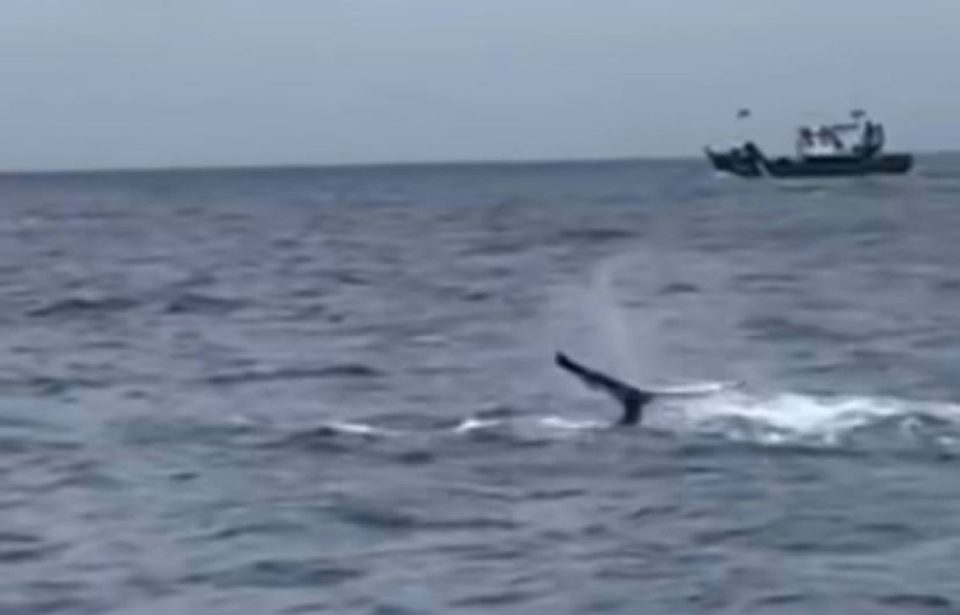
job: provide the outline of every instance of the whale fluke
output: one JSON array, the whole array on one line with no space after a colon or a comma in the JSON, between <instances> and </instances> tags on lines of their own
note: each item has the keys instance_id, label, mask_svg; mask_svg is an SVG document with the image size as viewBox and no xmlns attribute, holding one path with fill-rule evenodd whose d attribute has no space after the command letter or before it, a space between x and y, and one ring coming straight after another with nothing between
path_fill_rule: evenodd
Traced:
<instances>
[{"instance_id":1,"label":"whale fluke","mask_svg":"<svg viewBox=\"0 0 960 615\"><path fill-rule=\"evenodd\" d=\"M574 374L590 388L604 391L620 403L623 408L623 414L618 423L622 425L634 425L641 422L644 407L656 398L656 393L634 387L603 373L593 370L574 361L560 351L555 356L555 363L563 369Z\"/></svg>"}]
</instances>

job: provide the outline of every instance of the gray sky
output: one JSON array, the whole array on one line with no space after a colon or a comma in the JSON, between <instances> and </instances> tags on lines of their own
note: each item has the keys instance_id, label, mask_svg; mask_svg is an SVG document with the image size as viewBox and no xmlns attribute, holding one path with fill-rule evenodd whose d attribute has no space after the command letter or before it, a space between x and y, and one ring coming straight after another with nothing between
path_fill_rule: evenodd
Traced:
<instances>
[{"instance_id":1,"label":"gray sky","mask_svg":"<svg viewBox=\"0 0 960 615\"><path fill-rule=\"evenodd\" d=\"M367 0L6 0L0 10L0 168L18 169L397 161L698 155L705 142L725 142L747 129L771 150L788 149L796 123L834 119L858 104L886 123L890 144L915 149L951 149L960 145L960 0ZM748 124L736 125L732 112L745 104L756 112Z\"/></svg>"}]
</instances>

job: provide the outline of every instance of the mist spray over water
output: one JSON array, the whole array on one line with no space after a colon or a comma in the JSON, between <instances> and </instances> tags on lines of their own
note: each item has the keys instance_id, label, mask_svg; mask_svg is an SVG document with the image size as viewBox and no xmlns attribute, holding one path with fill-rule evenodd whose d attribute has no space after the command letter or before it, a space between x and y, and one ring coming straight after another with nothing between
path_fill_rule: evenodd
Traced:
<instances>
[{"instance_id":1,"label":"mist spray over water","mask_svg":"<svg viewBox=\"0 0 960 615\"><path fill-rule=\"evenodd\" d=\"M598 339L614 363L614 367L621 375L636 377L642 373L645 362L634 335L629 325L623 308L616 297L615 274L619 267L626 261L622 256L608 259L597 267L590 283L590 291L585 296L585 311L590 315L593 325L599 333Z\"/></svg>"}]
</instances>

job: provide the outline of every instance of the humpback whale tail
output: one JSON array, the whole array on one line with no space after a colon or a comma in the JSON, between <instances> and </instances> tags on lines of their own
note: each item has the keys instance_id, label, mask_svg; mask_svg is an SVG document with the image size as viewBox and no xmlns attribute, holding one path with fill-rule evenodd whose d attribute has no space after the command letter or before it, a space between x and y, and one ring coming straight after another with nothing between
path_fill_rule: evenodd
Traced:
<instances>
[{"instance_id":1,"label":"humpback whale tail","mask_svg":"<svg viewBox=\"0 0 960 615\"><path fill-rule=\"evenodd\" d=\"M641 421L644 406L654 400L657 395L652 392L639 389L600 372L593 370L574 361L559 351L555 356L555 361L558 366L575 375L585 383L588 387L604 391L620 403L623 408L623 415L619 421L619 425L635 425Z\"/></svg>"}]
</instances>

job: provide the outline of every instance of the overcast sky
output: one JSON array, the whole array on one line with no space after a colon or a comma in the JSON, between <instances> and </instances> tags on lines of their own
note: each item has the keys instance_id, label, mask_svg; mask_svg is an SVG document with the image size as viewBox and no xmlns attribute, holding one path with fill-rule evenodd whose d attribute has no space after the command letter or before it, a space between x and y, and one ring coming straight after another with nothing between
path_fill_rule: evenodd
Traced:
<instances>
[{"instance_id":1,"label":"overcast sky","mask_svg":"<svg viewBox=\"0 0 960 615\"><path fill-rule=\"evenodd\" d=\"M796 123L843 117L852 106L863 106L886 123L890 145L929 150L960 148L960 0L401 0L5 0L0 8L0 168L19 169L405 161L698 155L705 142L723 142L747 130L771 150L788 149ZM754 109L754 118L737 126L732 114L743 105Z\"/></svg>"}]
</instances>

